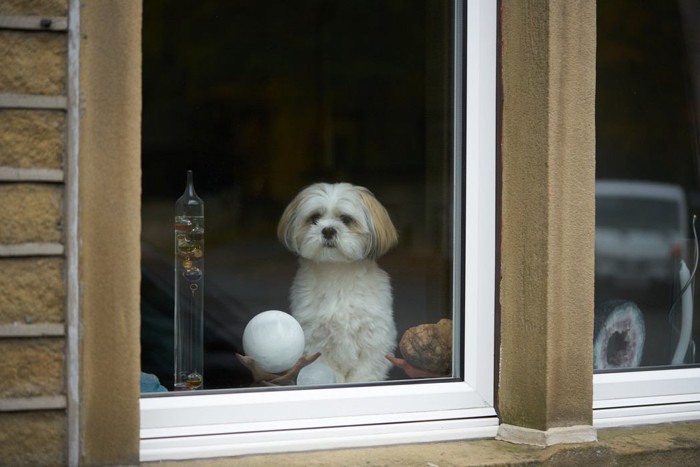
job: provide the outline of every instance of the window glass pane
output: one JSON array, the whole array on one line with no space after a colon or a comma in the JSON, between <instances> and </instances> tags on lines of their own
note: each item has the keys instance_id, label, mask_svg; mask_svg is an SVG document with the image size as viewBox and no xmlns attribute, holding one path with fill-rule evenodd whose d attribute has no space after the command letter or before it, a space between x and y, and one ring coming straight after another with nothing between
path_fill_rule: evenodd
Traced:
<instances>
[{"instance_id":1,"label":"window glass pane","mask_svg":"<svg viewBox=\"0 0 700 467\"><path fill-rule=\"evenodd\" d=\"M293 311L305 327L307 345L313 341L339 382L408 380L412 377L462 377L461 363L453 365L453 353L460 355L461 343L453 341L451 326L459 285L453 284L453 271L461 271L460 252L452 250L461 238L455 195L453 141L452 11L450 2L438 0L377 1L303 0L284 2L150 0L144 3L142 277L142 372L156 377L146 392L161 387L172 392L174 381L174 277L184 277L199 262L203 275L204 307L204 389L249 388L260 384L234 354L243 354L242 337L249 320L265 310ZM196 245L175 257L174 204L185 189L186 170L192 170L196 192L205 204L205 244L201 258L193 256ZM281 231L294 253L277 239L278 221L300 190L316 182L345 182L368 188L387 212L398 234L398 244L383 255L381 245L391 243L391 234L376 207L358 189L336 194L333 199L303 197L288 213L298 214L301 224ZM329 280L311 294L320 307L301 304L292 310L289 296L296 275L300 295L319 278L338 277L336 284ZM412 361L412 368L402 369L387 361L384 349L396 347L406 332L415 337L391 354ZM326 246L322 253L306 253L300 245L307 234ZM364 269L353 259L335 253L357 241ZM390 278L391 290L382 288L383 274L372 269L373 256ZM312 272L298 277L301 253ZM189 229L180 240L193 243ZM337 270L355 271L352 279ZM361 373L363 365L379 369ZM382 320L393 307L393 318ZM336 266L328 267L328 256Z\"/></svg>"},{"instance_id":2,"label":"window glass pane","mask_svg":"<svg viewBox=\"0 0 700 467\"><path fill-rule=\"evenodd\" d=\"M596 118L597 137L595 329L594 366L599 371L647 367L692 365L700 362L696 347L700 334L700 318L695 291L698 247L694 219L700 208L700 140L700 4L692 2L613 0L598 3L598 36Z\"/></svg>"}]
</instances>

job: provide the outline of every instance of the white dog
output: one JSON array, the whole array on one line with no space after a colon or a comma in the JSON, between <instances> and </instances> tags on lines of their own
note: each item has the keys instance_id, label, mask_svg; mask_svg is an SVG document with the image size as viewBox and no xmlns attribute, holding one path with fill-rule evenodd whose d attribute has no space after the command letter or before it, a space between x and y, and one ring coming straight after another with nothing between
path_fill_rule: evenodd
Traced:
<instances>
[{"instance_id":1,"label":"white dog","mask_svg":"<svg viewBox=\"0 0 700 467\"><path fill-rule=\"evenodd\" d=\"M300 257L300 265L290 291L291 311L304 330L307 354L321 352L320 360L335 371L337 382L364 382L385 380L391 364L384 356L394 351L396 343L396 330L393 318L391 285L388 274L377 266L375 260L397 243L398 235L386 210L368 189L346 183L333 184L319 183L310 186L301 191L285 210L278 225L278 237L285 246Z\"/></svg>"}]
</instances>

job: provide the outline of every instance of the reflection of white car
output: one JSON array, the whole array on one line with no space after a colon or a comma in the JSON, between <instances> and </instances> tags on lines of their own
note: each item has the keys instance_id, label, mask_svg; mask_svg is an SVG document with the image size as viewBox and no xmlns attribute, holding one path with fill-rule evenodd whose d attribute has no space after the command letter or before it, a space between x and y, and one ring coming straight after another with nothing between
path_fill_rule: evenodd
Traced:
<instances>
[{"instance_id":1,"label":"reflection of white car","mask_svg":"<svg viewBox=\"0 0 700 467\"><path fill-rule=\"evenodd\" d=\"M618 284L644 286L657 282L671 282L677 273L676 260L684 257L688 226L685 194L680 186L653 182L598 180L596 184L596 275L597 279Z\"/></svg>"}]
</instances>

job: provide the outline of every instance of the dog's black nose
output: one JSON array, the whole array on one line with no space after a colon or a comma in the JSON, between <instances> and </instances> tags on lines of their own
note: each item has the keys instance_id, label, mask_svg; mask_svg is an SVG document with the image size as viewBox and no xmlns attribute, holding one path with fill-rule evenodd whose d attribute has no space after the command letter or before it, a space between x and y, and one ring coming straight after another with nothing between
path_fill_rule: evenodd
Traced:
<instances>
[{"instance_id":1,"label":"dog's black nose","mask_svg":"<svg viewBox=\"0 0 700 467\"><path fill-rule=\"evenodd\" d=\"M334 228L330 227L326 227L322 229L323 238L327 239L331 239L336 235L336 231Z\"/></svg>"}]
</instances>

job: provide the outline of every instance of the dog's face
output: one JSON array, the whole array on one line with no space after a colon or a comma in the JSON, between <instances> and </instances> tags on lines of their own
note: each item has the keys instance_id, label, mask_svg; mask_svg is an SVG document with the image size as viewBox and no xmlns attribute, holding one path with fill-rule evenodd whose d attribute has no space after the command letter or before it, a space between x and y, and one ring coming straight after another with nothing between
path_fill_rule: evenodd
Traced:
<instances>
[{"instance_id":1,"label":"dog's face","mask_svg":"<svg viewBox=\"0 0 700 467\"><path fill-rule=\"evenodd\" d=\"M278 238L288 249L304 258L321 262L348 262L368 258L378 258L397 243L397 233L386 210L368 189L345 183L331 184L319 183L310 186L301 191L284 211L278 226Z\"/></svg>"}]
</instances>

